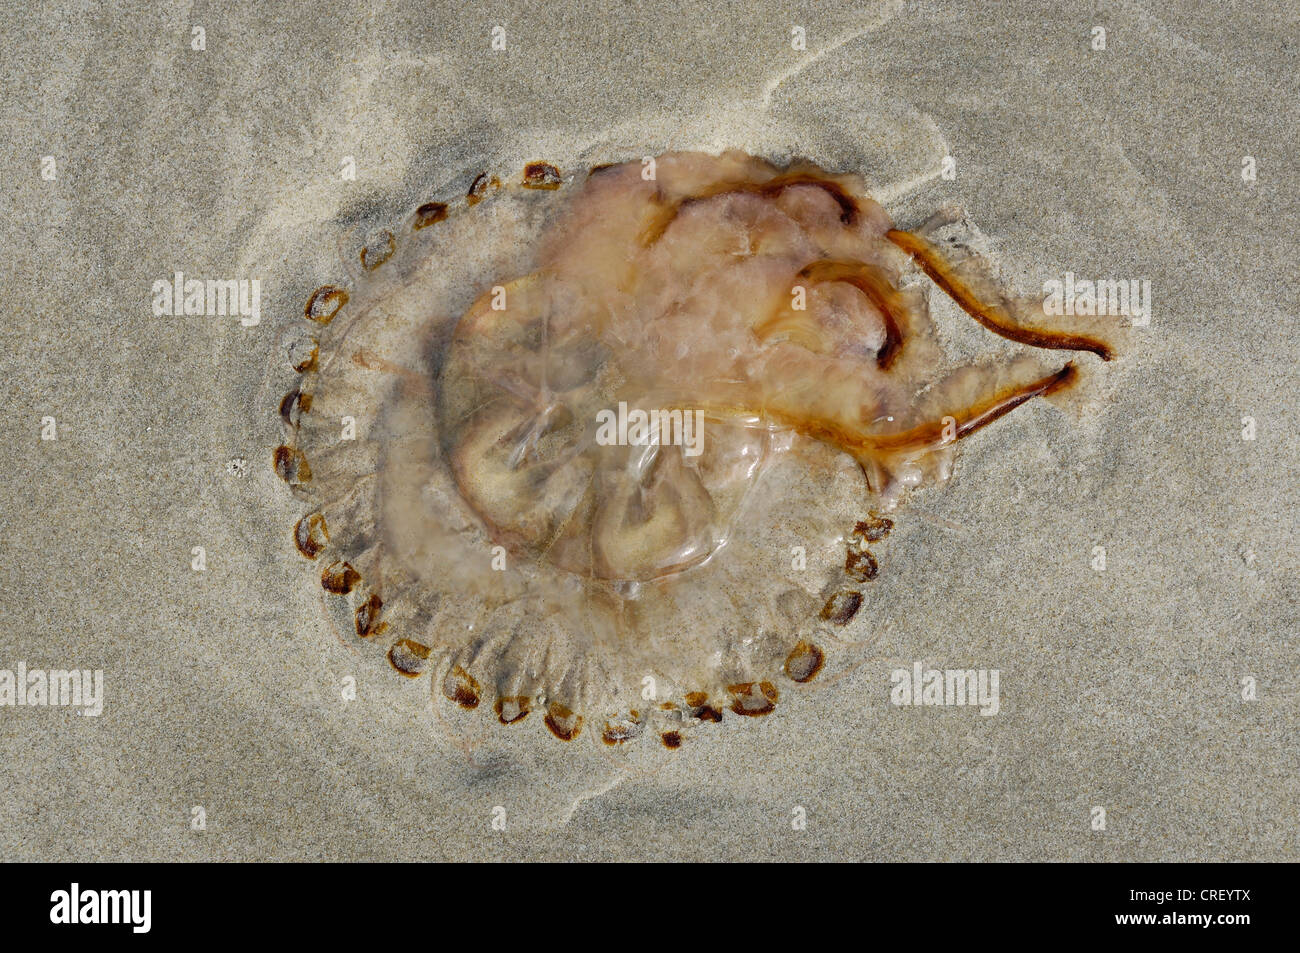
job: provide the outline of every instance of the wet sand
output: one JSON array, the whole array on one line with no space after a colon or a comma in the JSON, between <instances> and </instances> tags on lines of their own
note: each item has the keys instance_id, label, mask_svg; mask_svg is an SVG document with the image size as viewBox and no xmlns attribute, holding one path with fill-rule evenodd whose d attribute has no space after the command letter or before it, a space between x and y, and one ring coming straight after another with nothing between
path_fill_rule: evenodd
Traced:
<instances>
[{"instance_id":1,"label":"wet sand","mask_svg":"<svg viewBox=\"0 0 1300 953\"><path fill-rule=\"evenodd\" d=\"M1296 95L1297 25L1254 5L1132 4L1044 13L1036 4L804 5L796 17L767 0L749 6L548 4L391 11L237 11L176 5L7 12L4 302L0 378L12 467L0 504L5 570L1 667L102 669L103 713L91 718L58 707L0 707L0 747L11 776L0 804L0 854L9 859L449 859L1296 860L1300 688L1295 424L1297 231ZM1061 277L1150 280L1153 313L1121 360L1095 371L1094 401L1067 412L1040 401L970 438L949 485L926 492L899 515L870 596L828 678L763 719L730 719L674 752L648 750L623 766L596 744L558 744L540 728L479 732L470 746L430 707L428 683L395 678L380 655L339 637L288 532L302 511L268 465L280 432L274 409L290 378L281 347L310 289L339 274L341 229L393 217L459 186L483 162L508 172L538 157L593 164L678 148L729 148L863 172L897 222L914 226L941 205L962 205L1011 284L1029 293ZM890 671L913 666L999 670L1000 712L890 704ZM177 273L261 281L261 318L153 315L152 285ZM1005 346L932 295L952 353L1002 354ZM505 27L505 50L492 50L492 26ZM791 49L793 27L804 27L806 51Z\"/></svg>"}]
</instances>

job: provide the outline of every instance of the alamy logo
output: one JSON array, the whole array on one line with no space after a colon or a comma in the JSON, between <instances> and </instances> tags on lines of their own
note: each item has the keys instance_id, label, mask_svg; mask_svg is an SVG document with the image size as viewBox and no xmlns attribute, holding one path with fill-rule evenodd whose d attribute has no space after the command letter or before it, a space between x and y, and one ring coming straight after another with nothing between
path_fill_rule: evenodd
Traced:
<instances>
[{"instance_id":1,"label":"alamy logo","mask_svg":"<svg viewBox=\"0 0 1300 953\"><path fill-rule=\"evenodd\" d=\"M626 402L620 402L617 411L602 408L596 415L597 426L596 443L602 446L619 446L678 445L683 447L684 454L689 457L700 456L703 448L703 410L644 410L637 408L629 410Z\"/></svg>"},{"instance_id":2,"label":"alamy logo","mask_svg":"<svg viewBox=\"0 0 1300 953\"><path fill-rule=\"evenodd\" d=\"M260 279L209 279L185 278L184 273L177 271L171 280L159 278L152 286L152 309L154 316L206 316L240 315L240 324L249 328L260 323Z\"/></svg>"},{"instance_id":3,"label":"alamy logo","mask_svg":"<svg viewBox=\"0 0 1300 953\"><path fill-rule=\"evenodd\" d=\"M83 714L93 717L100 715L103 708L103 670L28 669L25 662L18 662L14 669L0 669L0 706L60 706L80 708Z\"/></svg>"},{"instance_id":4,"label":"alamy logo","mask_svg":"<svg viewBox=\"0 0 1300 953\"><path fill-rule=\"evenodd\" d=\"M891 674L891 702L896 706L977 706L983 716L996 715L1000 710L999 689L1000 671L980 669L925 670L919 661L910 669L894 669Z\"/></svg>"},{"instance_id":5,"label":"alamy logo","mask_svg":"<svg viewBox=\"0 0 1300 953\"><path fill-rule=\"evenodd\" d=\"M149 933L151 926L151 890L145 890L81 890L79 884L74 881L69 890L54 891L50 897L51 902L50 921L55 924L131 924L134 933Z\"/></svg>"},{"instance_id":6,"label":"alamy logo","mask_svg":"<svg viewBox=\"0 0 1300 953\"><path fill-rule=\"evenodd\" d=\"M1086 279L1077 280L1073 272L1066 272L1063 280L1052 279L1045 282L1043 288L1045 297L1042 307L1045 314L1054 316L1101 315L1130 317L1134 326L1149 326L1151 315L1151 282L1145 279L1117 280L1101 279L1094 281Z\"/></svg>"}]
</instances>

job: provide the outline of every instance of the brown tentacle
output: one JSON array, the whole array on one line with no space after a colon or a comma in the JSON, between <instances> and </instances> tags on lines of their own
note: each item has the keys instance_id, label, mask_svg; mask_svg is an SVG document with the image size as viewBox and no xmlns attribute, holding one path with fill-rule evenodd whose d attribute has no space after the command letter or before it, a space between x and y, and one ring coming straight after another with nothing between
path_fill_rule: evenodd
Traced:
<instances>
[{"instance_id":1,"label":"brown tentacle","mask_svg":"<svg viewBox=\"0 0 1300 953\"><path fill-rule=\"evenodd\" d=\"M876 459L885 455L943 445L944 419L927 422L909 430L884 434L862 434L831 420L797 415L770 408L760 409L740 404L704 402L690 405L681 405L681 409L697 409L714 418L743 417L765 419L779 426L787 427L800 434L837 447L861 459ZM1049 395L1070 385L1079 374L1072 363L1067 363L1060 370L1028 384L1013 388L951 415L955 423L955 439L960 439L980 429L1034 397Z\"/></svg>"},{"instance_id":2,"label":"brown tentacle","mask_svg":"<svg viewBox=\"0 0 1300 953\"><path fill-rule=\"evenodd\" d=\"M1108 361L1114 357L1113 349L1104 342L1092 337L1029 329L1018 325L1003 307L982 303L973 291L959 278L951 265L934 245L919 235L902 230L890 229L885 236L898 247L909 254L917 264L938 286L979 323L992 332L1015 342L1041 348L1089 351Z\"/></svg>"},{"instance_id":3,"label":"brown tentacle","mask_svg":"<svg viewBox=\"0 0 1300 953\"><path fill-rule=\"evenodd\" d=\"M1072 363L1068 363L1059 370L1038 380L1007 391L952 415L956 422L955 439L961 439L989 424L1032 398L1051 394L1072 384L1079 374ZM872 450L893 451L917 449L943 444L943 420L928 422L910 430L894 434L882 435L866 438Z\"/></svg>"}]
</instances>

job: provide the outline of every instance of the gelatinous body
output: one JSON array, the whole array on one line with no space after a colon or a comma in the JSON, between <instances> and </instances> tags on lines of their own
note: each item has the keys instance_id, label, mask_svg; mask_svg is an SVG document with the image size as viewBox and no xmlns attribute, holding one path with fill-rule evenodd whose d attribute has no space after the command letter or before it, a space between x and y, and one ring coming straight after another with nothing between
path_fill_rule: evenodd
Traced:
<instances>
[{"instance_id":1,"label":"gelatinous body","mask_svg":"<svg viewBox=\"0 0 1300 953\"><path fill-rule=\"evenodd\" d=\"M289 438L275 453L275 468L312 507L292 535L301 554L320 563L323 588L348 600L357 636L385 644L393 668L412 679L430 672L434 697L470 710L488 698L502 724L520 723L535 711L554 737L572 741L586 730L612 746L655 732L668 750L682 744L681 718L697 723L771 712L782 690L814 680L825 660L817 630L847 625L862 611L881 565L871 551L893 524L882 516L911 488L948 475L953 443L1033 397L1053 393L1075 380L1075 367L1022 361L945 371L920 282L902 282L918 266L984 326L1022 344L1111 354L1103 341L1022 325L1003 302L985 300L923 235L899 231L857 178L799 164L782 169L740 152L685 154L597 168L573 183L548 163L530 163L516 182L479 175L461 203L425 202L403 228L372 236L361 251L357 281L320 287L303 309L319 338L294 365L305 376L280 405ZM644 730L667 711L677 720L661 731Z\"/></svg>"}]
</instances>

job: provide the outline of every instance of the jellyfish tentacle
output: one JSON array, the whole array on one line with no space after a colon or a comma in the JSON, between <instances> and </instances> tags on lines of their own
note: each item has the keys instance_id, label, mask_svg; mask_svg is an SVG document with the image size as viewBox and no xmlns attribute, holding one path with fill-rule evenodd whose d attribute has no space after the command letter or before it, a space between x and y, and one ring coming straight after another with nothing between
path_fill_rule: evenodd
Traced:
<instances>
[{"instance_id":1,"label":"jellyfish tentacle","mask_svg":"<svg viewBox=\"0 0 1300 953\"><path fill-rule=\"evenodd\" d=\"M1049 395L1069 386L1077 379L1078 372L1071 361L1056 371L1026 383L999 390L995 389L960 408L953 408L942 417L930 419L906 429L864 436L853 454L873 490L887 496L898 476L925 459L942 452L957 441L984 427L1034 398Z\"/></svg>"},{"instance_id":2,"label":"jellyfish tentacle","mask_svg":"<svg viewBox=\"0 0 1300 953\"><path fill-rule=\"evenodd\" d=\"M758 419L834 446L859 458L922 450L941 446L967 436L1035 397L1048 395L1070 385L1077 377L1077 370L1071 361L1055 372L1025 384L992 394L936 420L932 419L908 429L879 433L864 432L828 418L800 415L769 407L757 407L740 402L700 401L675 405L682 408L701 411L708 420ZM956 431L951 440L943 435L947 416L955 422L948 425Z\"/></svg>"},{"instance_id":3,"label":"jellyfish tentacle","mask_svg":"<svg viewBox=\"0 0 1300 953\"><path fill-rule=\"evenodd\" d=\"M981 301L975 293L958 275L955 269L936 246L920 234L892 228L886 232L886 238L909 255L929 278L981 325L992 332L1015 342L1046 349L1089 351L1108 361L1115 357L1112 348L1101 340L1083 335L1075 335L1029 328L1019 325L1002 306Z\"/></svg>"},{"instance_id":4,"label":"jellyfish tentacle","mask_svg":"<svg viewBox=\"0 0 1300 953\"><path fill-rule=\"evenodd\" d=\"M1034 397L1046 396L1070 385L1077 377L1078 371L1070 361L1057 371L1026 384L990 396L949 415L955 423L947 424L954 431L951 438L945 437L945 419L928 421L905 431L865 437L863 443L867 452L884 453L932 448L961 439L991 423Z\"/></svg>"}]
</instances>

